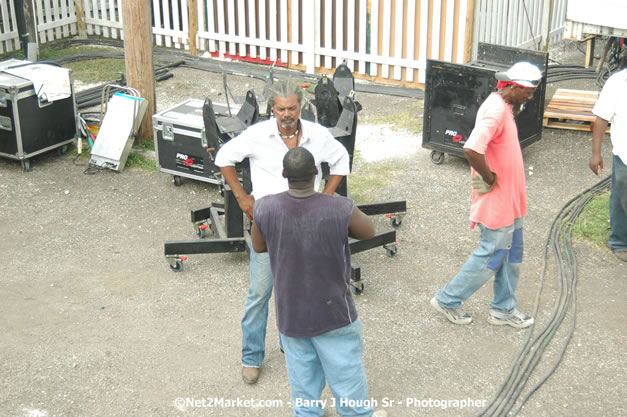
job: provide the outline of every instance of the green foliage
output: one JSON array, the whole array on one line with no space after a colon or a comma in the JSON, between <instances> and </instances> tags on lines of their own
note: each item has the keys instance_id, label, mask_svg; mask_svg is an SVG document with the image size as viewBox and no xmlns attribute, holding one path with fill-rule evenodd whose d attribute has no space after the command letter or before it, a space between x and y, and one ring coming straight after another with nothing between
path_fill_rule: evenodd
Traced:
<instances>
[{"instance_id":1,"label":"green foliage","mask_svg":"<svg viewBox=\"0 0 627 417\"><path fill-rule=\"evenodd\" d=\"M579 240L587 241L598 247L607 247L607 244L610 232L609 211L609 200L610 194L609 191L593 198L586 206L578 218L573 228L573 237Z\"/></svg>"},{"instance_id":2,"label":"green foliage","mask_svg":"<svg viewBox=\"0 0 627 417\"><path fill-rule=\"evenodd\" d=\"M82 82L91 83L111 81L120 79L120 74L125 73L125 64L124 59L110 58L105 59L83 60L64 64L63 66L72 70L73 78ZM68 47L63 47L64 42L52 43L40 45L40 60L44 61L56 58L70 55L101 54L121 52L118 48L79 45ZM0 60L4 60L12 58L21 60L25 59L22 50L16 50L0 55Z\"/></svg>"},{"instance_id":3,"label":"green foliage","mask_svg":"<svg viewBox=\"0 0 627 417\"><path fill-rule=\"evenodd\" d=\"M83 60L65 64L64 66L72 70L73 79L88 83L99 83L116 80L120 79L120 75L125 73L125 63L123 59L116 59L109 58L105 59Z\"/></svg>"},{"instance_id":4,"label":"green foliage","mask_svg":"<svg viewBox=\"0 0 627 417\"><path fill-rule=\"evenodd\" d=\"M126 164L126 168L137 168L146 171L150 172L156 170L156 163L154 160L147 158L139 152L131 152L128 156L127 162Z\"/></svg>"},{"instance_id":5,"label":"green foliage","mask_svg":"<svg viewBox=\"0 0 627 417\"><path fill-rule=\"evenodd\" d=\"M133 149L147 150L153 150L155 149L154 142L153 140L148 140L146 141L140 141L142 142L135 141L133 147Z\"/></svg>"}]
</instances>

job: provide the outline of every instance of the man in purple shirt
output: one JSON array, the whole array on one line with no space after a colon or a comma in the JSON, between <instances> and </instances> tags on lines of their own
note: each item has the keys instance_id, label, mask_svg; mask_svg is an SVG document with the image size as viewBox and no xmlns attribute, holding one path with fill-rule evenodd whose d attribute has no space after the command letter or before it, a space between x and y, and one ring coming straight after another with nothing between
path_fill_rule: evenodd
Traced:
<instances>
[{"instance_id":1,"label":"man in purple shirt","mask_svg":"<svg viewBox=\"0 0 627 417\"><path fill-rule=\"evenodd\" d=\"M323 416L326 403L319 398L327 381L334 396L333 403L341 416L373 416L373 403L368 397L367 381L362 361L363 344L361 334L361 325L350 290L350 252L348 236L358 239L368 239L374 236L374 227L371 219L358 209L350 198L319 193L314 190L314 179L317 173L314 158L308 150L301 146L288 151L283 160L283 176L288 179L289 191L261 198L254 205L254 222L251 230L253 247L256 252L268 251L272 272L278 328L285 354L290 384L294 416ZM380 410L376 415L385 416Z\"/></svg>"}]
</instances>

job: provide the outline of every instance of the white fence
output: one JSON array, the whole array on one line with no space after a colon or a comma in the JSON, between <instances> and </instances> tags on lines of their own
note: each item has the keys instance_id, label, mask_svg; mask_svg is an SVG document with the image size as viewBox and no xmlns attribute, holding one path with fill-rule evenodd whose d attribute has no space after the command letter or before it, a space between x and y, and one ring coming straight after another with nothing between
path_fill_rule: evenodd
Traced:
<instances>
[{"instance_id":1,"label":"white fence","mask_svg":"<svg viewBox=\"0 0 627 417\"><path fill-rule=\"evenodd\" d=\"M143 0L151 2L155 45L196 51L213 56L288 67L310 72L330 72L345 59L356 76L382 82L421 86L424 82L426 59L431 58L460 63L468 62L478 41L523 47L536 47L541 36L542 17L545 0ZM123 39L122 0L33 0L39 43L76 35L78 25L83 24L88 35ZM0 0L0 53L20 48L12 0ZM553 0L552 23L553 42L561 37L567 0Z\"/></svg>"}]
</instances>

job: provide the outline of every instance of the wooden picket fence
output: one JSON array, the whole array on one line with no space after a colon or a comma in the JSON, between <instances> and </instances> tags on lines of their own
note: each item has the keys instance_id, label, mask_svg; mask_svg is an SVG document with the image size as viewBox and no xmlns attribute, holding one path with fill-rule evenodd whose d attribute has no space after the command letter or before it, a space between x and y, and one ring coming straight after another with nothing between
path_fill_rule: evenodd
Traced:
<instances>
[{"instance_id":1,"label":"wooden picket fence","mask_svg":"<svg viewBox=\"0 0 627 417\"><path fill-rule=\"evenodd\" d=\"M387 83L422 86L425 80L426 58L458 63L468 62L478 41L530 48L537 47L541 29L542 13L545 0L148 0L152 7L154 45L186 50L194 54L287 67L313 73L329 73L344 60L358 77ZM39 44L75 36L79 25L84 25L88 35L123 40L122 0L34 0ZM0 53L20 48L12 0L0 0ZM553 42L561 37L567 0L553 0L551 33Z\"/></svg>"}]
</instances>

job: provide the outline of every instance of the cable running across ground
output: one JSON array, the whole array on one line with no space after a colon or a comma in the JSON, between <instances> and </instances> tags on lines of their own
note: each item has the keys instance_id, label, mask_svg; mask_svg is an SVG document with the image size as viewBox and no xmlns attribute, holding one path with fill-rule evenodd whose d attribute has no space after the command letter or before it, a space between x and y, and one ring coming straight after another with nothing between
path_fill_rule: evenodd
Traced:
<instances>
[{"instance_id":1,"label":"cable running across ground","mask_svg":"<svg viewBox=\"0 0 627 417\"><path fill-rule=\"evenodd\" d=\"M566 203L562 208L552 223L545 242L541 276L532 316L536 317L543 288L547 267L549 246L555 258L558 282L556 301L547 324L532 338L536 325L530 328L523 347L513 363L509 374L492 401L476 417L517 415L531 396L555 371L564 355L575 329L576 319L576 293L577 275L576 260L572 245L572 229L578 217L591 199L609 189L611 177L607 177ZM550 369L525 395L519 402L521 394L547 346L558 330L569 310L571 320L569 329L559 353ZM517 407L511 412L517 402Z\"/></svg>"}]
</instances>

